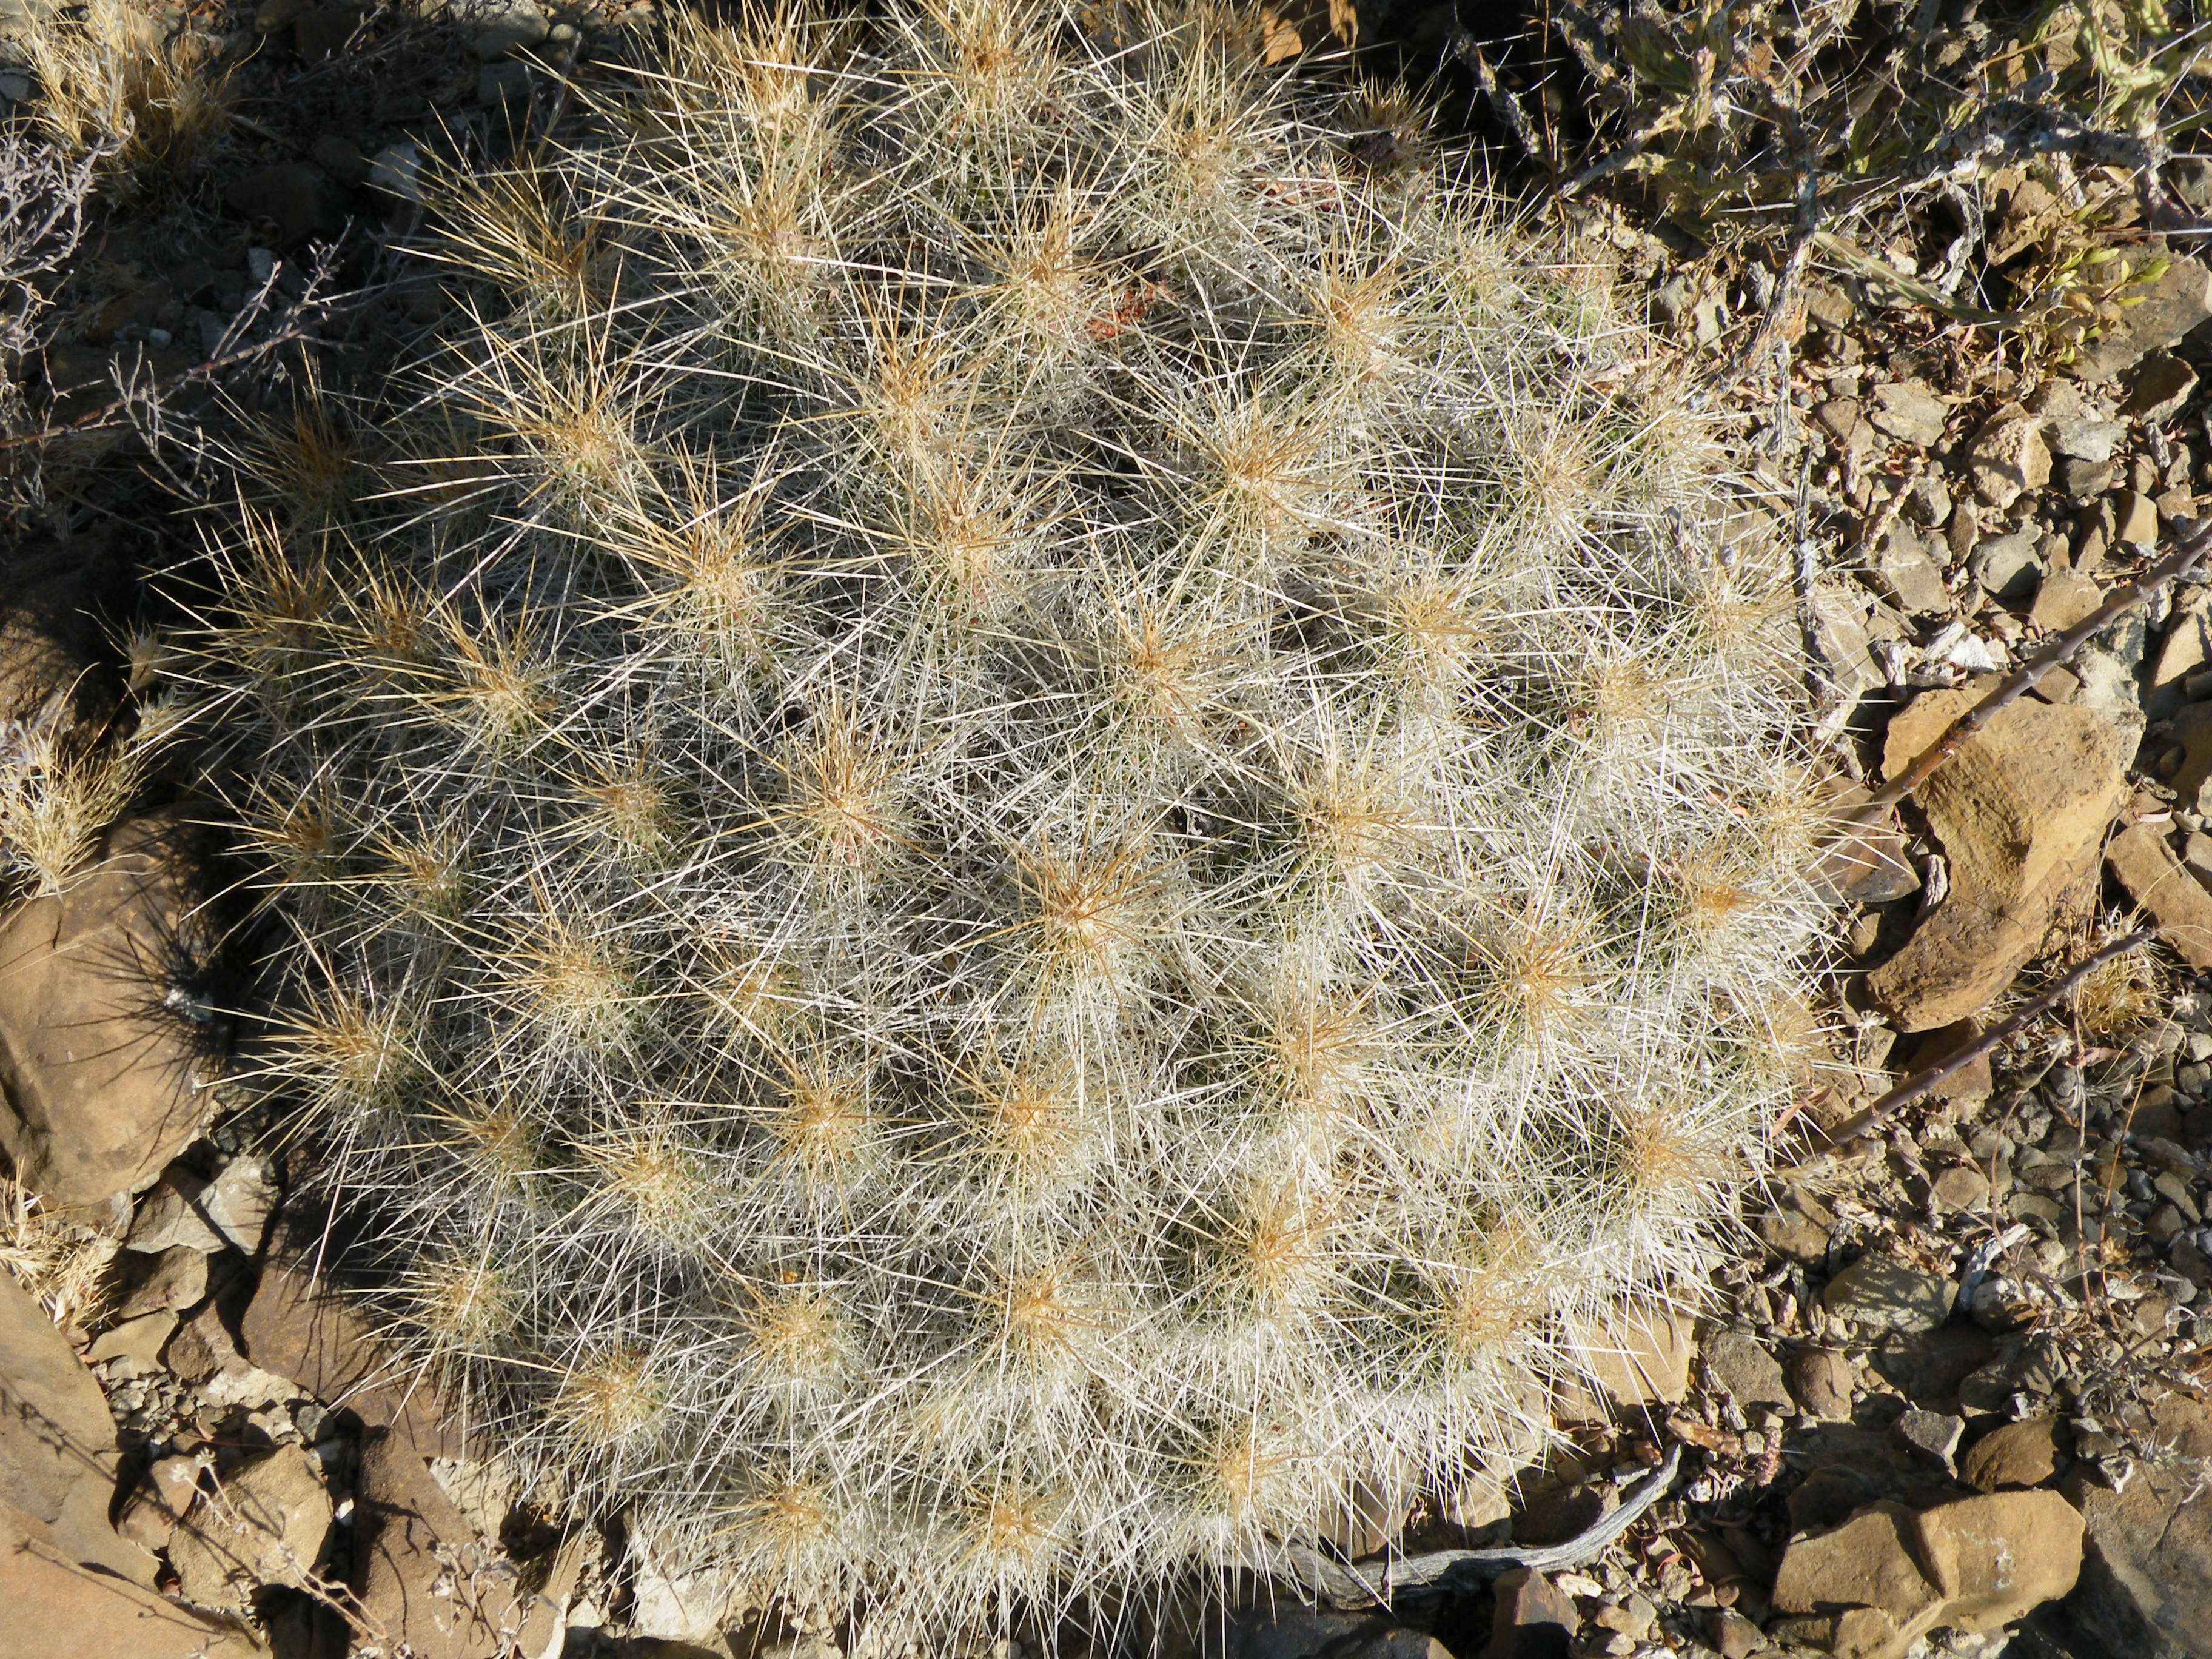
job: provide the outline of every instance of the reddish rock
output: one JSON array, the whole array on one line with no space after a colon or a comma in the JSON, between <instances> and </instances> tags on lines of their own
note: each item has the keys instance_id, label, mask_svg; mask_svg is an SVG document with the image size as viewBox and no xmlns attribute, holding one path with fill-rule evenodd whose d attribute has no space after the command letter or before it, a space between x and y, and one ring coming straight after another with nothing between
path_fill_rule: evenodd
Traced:
<instances>
[{"instance_id":1,"label":"reddish rock","mask_svg":"<svg viewBox=\"0 0 2212 1659\"><path fill-rule=\"evenodd\" d=\"M5 1502L0 1502L0 1588L5 1588L5 1617L0 1619L0 1659L267 1659L267 1650L243 1632L205 1618L138 1584L79 1566L38 1522Z\"/></svg>"}]
</instances>

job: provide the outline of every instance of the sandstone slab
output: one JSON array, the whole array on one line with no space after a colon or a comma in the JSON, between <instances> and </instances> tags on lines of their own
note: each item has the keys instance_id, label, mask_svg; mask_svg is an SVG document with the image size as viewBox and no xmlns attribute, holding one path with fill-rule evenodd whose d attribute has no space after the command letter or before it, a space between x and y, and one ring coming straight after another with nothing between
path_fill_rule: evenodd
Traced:
<instances>
[{"instance_id":1,"label":"sandstone slab","mask_svg":"<svg viewBox=\"0 0 2212 1659\"><path fill-rule=\"evenodd\" d=\"M200 1615L143 1586L81 1566L34 1521L3 1501L0 1501L0 1578L6 1589L5 1617L0 1617L0 1659L267 1659L267 1650L244 1632Z\"/></svg>"},{"instance_id":2,"label":"sandstone slab","mask_svg":"<svg viewBox=\"0 0 2212 1659\"><path fill-rule=\"evenodd\" d=\"M23 1186L55 1207L95 1204L146 1187L200 1129L211 1108L216 1066L209 1050L212 1024L192 1017L191 1000L173 995L183 965L204 958L213 949L177 826L161 817L126 818L107 836L100 859L63 895L27 899L0 927L0 1142Z\"/></svg>"},{"instance_id":3,"label":"sandstone slab","mask_svg":"<svg viewBox=\"0 0 2212 1659\"><path fill-rule=\"evenodd\" d=\"M2172 851L2159 826L2137 822L2113 838L2106 854L2107 864L2132 897L2160 923L2162 939L2197 969L2212 969L2212 895Z\"/></svg>"},{"instance_id":4,"label":"sandstone slab","mask_svg":"<svg viewBox=\"0 0 2212 1659\"><path fill-rule=\"evenodd\" d=\"M317 1568L332 1523L335 1506L321 1476L301 1446L287 1443L240 1468L211 1494L203 1494L182 1519L168 1547L185 1599L208 1607L243 1607L258 1587L273 1584L301 1586Z\"/></svg>"},{"instance_id":5,"label":"sandstone slab","mask_svg":"<svg viewBox=\"0 0 2212 1659\"><path fill-rule=\"evenodd\" d=\"M2088 708L2024 699L2005 709L1922 786L1917 798L1949 863L1949 890L1899 951L1869 976L1869 993L1903 1030L1926 1031L1974 1014L2002 990L2040 945L2063 897L2094 870L2105 830L2124 799L2124 772L2134 739ZM1986 686L1974 685L1922 696L1892 721L1886 744L1884 769L1893 778L1906 769L1986 693Z\"/></svg>"}]
</instances>

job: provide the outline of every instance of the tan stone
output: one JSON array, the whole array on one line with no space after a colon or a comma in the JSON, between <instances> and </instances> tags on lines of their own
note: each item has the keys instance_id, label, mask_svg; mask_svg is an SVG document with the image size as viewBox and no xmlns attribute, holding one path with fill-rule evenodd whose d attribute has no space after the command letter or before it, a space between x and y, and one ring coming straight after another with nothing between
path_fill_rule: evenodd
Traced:
<instances>
[{"instance_id":1,"label":"tan stone","mask_svg":"<svg viewBox=\"0 0 2212 1659\"><path fill-rule=\"evenodd\" d=\"M185 1598L210 1608L244 1605L261 1584L302 1585L316 1568L333 1521L333 1503L319 1474L301 1446L287 1443L243 1466L221 1484L216 1494L202 1496L185 1516L168 1546Z\"/></svg>"},{"instance_id":2,"label":"tan stone","mask_svg":"<svg viewBox=\"0 0 2212 1659\"><path fill-rule=\"evenodd\" d=\"M2037 1487L2056 1475L2058 1456L2057 1419L2043 1417L2003 1425L1976 1442L1958 1461L1962 1479L1982 1492L1994 1492L2004 1487Z\"/></svg>"},{"instance_id":3,"label":"tan stone","mask_svg":"<svg viewBox=\"0 0 2212 1659\"><path fill-rule=\"evenodd\" d=\"M1938 1622L1972 1633L1994 1630L2072 1590L2082 1563L2084 1526L2081 1514L2057 1491L2033 1490L1995 1492L1940 1504L1918 1515L1920 1555L1946 1597Z\"/></svg>"},{"instance_id":4,"label":"tan stone","mask_svg":"<svg viewBox=\"0 0 2212 1659\"><path fill-rule=\"evenodd\" d=\"M1871 1505L1827 1532L1791 1540L1779 1566L1771 1600L1775 1611L1788 1613L1832 1613L1855 1607L1879 1608L1900 1630L1917 1625L1922 1617L1942 1606L1942 1593L1922 1566L1916 1552L1917 1539L1912 1514L1900 1505L1886 1502Z\"/></svg>"},{"instance_id":5,"label":"tan stone","mask_svg":"<svg viewBox=\"0 0 2212 1659\"><path fill-rule=\"evenodd\" d=\"M2130 895L2159 922L2164 940L2197 969L2212 969L2212 895L2180 861L2166 841L2160 826L2140 823L2130 825L2112 839L2106 854L2107 863Z\"/></svg>"},{"instance_id":6,"label":"tan stone","mask_svg":"<svg viewBox=\"0 0 2212 1659\"><path fill-rule=\"evenodd\" d=\"M245 1632L210 1620L141 1585L77 1565L38 1522L0 1501L0 1595L4 1595L4 1616L0 1616L0 1659L266 1659L267 1650Z\"/></svg>"},{"instance_id":7,"label":"tan stone","mask_svg":"<svg viewBox=\"0 0 2212 1659\"><path fill-rule=\"evenodd\" d=\"M168 986L148 969L208 945L175 823L160 817L126 818L109 833L101 858L62 895L27 900L0 927L0 1144L24 1186L53 1206L93 1205L146 1187L198 1131L212 1107L215 1066L201 1050L189 1022L167 1006Z\"/></svg>"},{"instance_id":8,"label":"tan stone","mask_svg":"<svg viewBox=\"0 0 2212 1659\"><path fill-rule=\"evenodd\" d=\"M1994 508L2007 508L2027 490L2039 489L2049 482L2051 461L2038 419L2020 413L2015 406L1990 418L1972 441L1966 456L1967 477L1977 494Z\"/></svg>"},{"instance_id":9,"label":"tan stone","mask_svg":"<svg viewBox=\"0 0 2212 1659\"><path fill-rule=\"evenodd\" d=\"M2104 595L2094 579L2069 569L2053 570L2040 585L2029 615L2032 623L2051 632L2061 632L2094 614L2104 601Z\"/></svg>"},{"instance_id":10,"label":"tan stone","mask_svg":"<svg viewBox=\"0 0 2212 1659\"><path fill-rule=\"evenodd\" d=\"M155 1580L153 1557L117 1536L106 1520L119 1458L115 1426L100 1388L37 1303L6 1273L0 1272L0 1503L10 1505L64 1559L147 1586Z\"/></svg>"},{"instance_id":11,"label":"tan stone","mask_svg":"<svg viewBox=\"0 0 2212 1659\"><path fill-rule=\"evenodd\" d=\"M1555 1409L1563 1421L1597 1421L1611 1417L1613 1407L1638 1407L1679 1402L1686 1395L1694 1350L1692 1320L1676 1310L1638 1303L1605 1319L1577 1326L1570 1334L1572 1356L1595 1389L1565 1389Z\"/></svg>"},{"instance_id":12,"label":"tan stone","mask_svg":"<svg viewBox=\"0 0 2212 1659\"><path fill-rule=\"evenodd\" d=\"M2105 829L2124 799L2124 769L2133 744L2108 722L2087 708L2023 699L2006 708L1921 787L1918 799L1949 863L1949 890L1896 955L1869 975L1871 996L1906 1031L1927 1030L1971 1016L1988 1003L2039 948L2060 901L2093 867ZM1892 721L1884 753L1887 775L1898 776L1986 693L1984 684L1920 696Z\"/></svg>"}]
</instances>

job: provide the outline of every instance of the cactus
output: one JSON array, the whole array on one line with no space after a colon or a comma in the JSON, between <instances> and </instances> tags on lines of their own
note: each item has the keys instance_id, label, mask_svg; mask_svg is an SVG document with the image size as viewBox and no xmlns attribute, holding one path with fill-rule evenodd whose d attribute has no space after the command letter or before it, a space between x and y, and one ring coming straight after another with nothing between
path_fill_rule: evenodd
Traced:
<instances>
[{"instance_id":1,"label":"cactus","mask_svg":"<svg viewBox=\"0 0 2212 1659\"><path fill-rule=\"evenodd\" d=\"M1250 19L1198 6L1076 20L1048 0L927 0L871 26L785 10L717 27L680 15L568 137L494 175L441 183L441 255L471 313L399 406L368 414L325 392L244 447L245 510L185 675L290 945L289 1012L259 1075L299 1111L331 1191L367 1216L349 1266L383 1320L551 1498L635 1509L638 1527L797 1609L927 1636L1045 1608L1125 1607L1182 1573L1263 1566L1389 1470L1437 1492L1498 1473L1626 1297L1686 1298L1792 1074L1814 817L1790 757L1790 590L1722 465L1713 422L1597 267L1540 245L1392 88L1261 60Z\"/></svg>"}]
</instances>

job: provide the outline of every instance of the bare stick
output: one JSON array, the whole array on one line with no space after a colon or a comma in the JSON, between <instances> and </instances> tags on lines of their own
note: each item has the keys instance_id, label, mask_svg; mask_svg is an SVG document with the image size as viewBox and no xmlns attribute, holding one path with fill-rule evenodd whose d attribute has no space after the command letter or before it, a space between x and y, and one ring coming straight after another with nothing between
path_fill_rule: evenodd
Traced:
<instances>
[{"instance_id":1,"label":"bare stick","mask_svg":"<svg viewBox=\"0 0 2212 1659\"><path fill-rule=\"evenodd\" d=\"M1954 1052L1938 1063L1911 1074L1872 1103L1829 1132L1831 1145L1839 1145L1863 1133L1899 1109L1920 1098L2023 1030L2074 991L2086 976L2104 963L2146 945L2159 936L2157 927L2138 929L2102 947L2001 1024Z\"/></svg>"},{"instance_id":2,"label":"bare stick","mask_svg":"<svg viewBox=\"0 0 2212 1659\"><path fill-rule=\"evenodd\" d=\"M2098 632L2148 600L2158 591L2192 569L2212 547L2212 522L2197 522L2183 534L2180 550L2130 584L2114 592L2097 611L2046 644L1946 731L1942 739L1899 775L1857 807L1832 821L1837 831L1846 831L1874 823L1950 760L1968 738L1984 729L1996 715L2026 695L2046 672L2061 665Z\"/></svg>"},{"instance_id":3,"label":"bare stick","mask_svg":"<svg viewBox=\"0 0 2212 1659\"><path fill-rule=\"evenodd\" d=\"M1291 1571L1321 1598L1341 1608L1386 1605L1394 1591L1429 1588L1453 1577L1492 1577L1517 1568L1548 1572L1580 1565L1597 1558L1669 1492L1680 1468L1682 1444L1671 1446L1664 1461L1635 1485L1615 1509L1575 1537L1554 1546L1439 1551L1363 1566L1339 1562L1305 1545L1288 1546L1285 1553Z\"/></svg>"}]
</instances>

